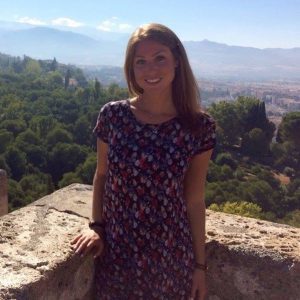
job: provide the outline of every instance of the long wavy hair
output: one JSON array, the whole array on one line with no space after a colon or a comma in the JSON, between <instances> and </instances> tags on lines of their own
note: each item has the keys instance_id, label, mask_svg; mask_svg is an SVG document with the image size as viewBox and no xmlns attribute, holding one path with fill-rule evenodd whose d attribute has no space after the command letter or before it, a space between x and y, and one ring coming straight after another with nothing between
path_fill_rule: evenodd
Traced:
<instances>
[{"instance_id":1,"label":"long wavy hair","mask_svg":"<svg viewBox=\"0 0 300 300\"><path fill-rule=\"evenodd\" d=\"M183 127L193 132L197 130L199 131L199 113L201 112L200 103L200 95L199 88L190 66L186 52L181 42L175 33L167 27L163 25L155 23L149 23L141 26L132 34L128 42L125 59L124 70L130 96L139 96L143 94L143 90L137 83L135 79L133 65L136 48L138 43L145 40L152 40L168 47L171 51L178 64L175 70L175 76L172 85L172 98L179 118Z\"/></svg>"}]
</instances>

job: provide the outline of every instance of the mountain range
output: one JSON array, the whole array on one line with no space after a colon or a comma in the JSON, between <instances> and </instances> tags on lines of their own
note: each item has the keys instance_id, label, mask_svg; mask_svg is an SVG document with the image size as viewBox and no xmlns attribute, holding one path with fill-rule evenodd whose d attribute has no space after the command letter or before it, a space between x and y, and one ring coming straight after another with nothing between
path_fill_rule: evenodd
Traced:
<instances>
[{"instance_id":1,"label":"mountain range","mask_svg":"<svg viewBox=\"0 0 300 300\"><path fill-rule=\"evenodd\" d=\"M55 57L59 62L79 65L92 66L117 66L121 67L123 64L126 46L129 36L128 34L122 34L102 32L90 30L85 32L77 30L77 31L62 30L54 27L38 27L16 23L0 22L0 52L15 56L20 56L27 55L34 58L41 59L51 59ZM229 79L252 80L300 80L300 48L283 49L279 48L272 48L260 49L252 47L231 46L207 40L201 41L185 41L183 42L189 57L191 65L197 77L202 78Z\"/></svg>"}]
</instances>

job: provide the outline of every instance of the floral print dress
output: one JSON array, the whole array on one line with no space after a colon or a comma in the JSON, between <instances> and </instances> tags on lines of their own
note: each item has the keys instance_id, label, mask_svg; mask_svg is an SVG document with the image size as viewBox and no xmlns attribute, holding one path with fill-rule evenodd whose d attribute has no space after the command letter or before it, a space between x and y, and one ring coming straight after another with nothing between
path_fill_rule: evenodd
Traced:
<instances>
[{"instance_id":1,"label":"floral print dress","mask_svg":"<svg viewBox=\"0 0 300 300\"><path fill-rule=\"evenodd\" d=\"M194 263L191 234L187 214L187 210L183 192L183 180L192 156L215 147L215 123L207 114L202 115L202 129L205 133L201 138L197 138L183 129L177 117L159 124L145 124L137 119L131 109L129 99L106 103L100 111L96 126L94 130L98 137L109 145L108 158L108 169L103 198L103 219L106 225L105 229L106 237L104 254L96 261L96 272L95 276L97 291L97 299L125 300L130 299L188 299L191 291L192 275Z\"/></svg>"}]
</instances>

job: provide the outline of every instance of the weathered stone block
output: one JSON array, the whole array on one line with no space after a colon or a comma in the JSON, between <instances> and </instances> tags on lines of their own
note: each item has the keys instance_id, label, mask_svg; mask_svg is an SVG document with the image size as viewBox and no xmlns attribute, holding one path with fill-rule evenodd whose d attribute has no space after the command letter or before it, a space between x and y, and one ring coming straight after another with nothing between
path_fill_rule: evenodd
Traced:
<instances>
[{"instance_id":1,"label":"weathered stone block","mask_svg":"<svg viewBox=\"0 0 300 300\"><path fill-rule=\"evenodd\" d=\"M93 274L94 270L93 257L82 258L74 255L69 243L78 233L87 228L88 218L91 212L92 186L73 184L39 200L26 207L20 209L0 218L0 299L37 300L92 300L94 296ZM207 261L210 269L207 274L209 291L207 299L212 300L241 300L245 299L254 300L298 300L300 293L300 230L289 226L226 214L207 211Z\"/></svg>"}]
</instances>

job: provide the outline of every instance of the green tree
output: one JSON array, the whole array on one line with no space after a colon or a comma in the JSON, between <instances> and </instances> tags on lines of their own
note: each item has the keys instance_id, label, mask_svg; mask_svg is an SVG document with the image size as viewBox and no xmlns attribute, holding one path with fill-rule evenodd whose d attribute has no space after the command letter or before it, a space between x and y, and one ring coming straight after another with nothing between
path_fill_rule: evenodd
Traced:
<instances>
[{"instance_id":1,"label":"green tree","mask_svg":"<svg viewBox=\"0 0 300 300\"><path fill-rule=\"evenodd\" d=\"M22 178L19 183L24 193L24 197L27 204L31 203L39 198L44 196L48 194L52 190L49 190L49 175L41 173L36 173L38 174L30 174L22 177Z\"/></svg>"},{"instance_id":2,"label":"green tree","mask_svg":"<svg viewBox=\"0 0 300 300\"><path fill-rule=\"evenodd\" d=\"M49 165L48 167L52 176L53 180L55 184L61 179L64 173L71 172L75 170L77 166L85 161L87 154L87 148L83 147L76 144L59 143L55 145L50 153L49 161Z\"/></svg>"},{"instance_id":3,"label":"green tree","mask_svg":"<svg viewBox=\"0 0 300 300\"><path fill-rule=\"evenodd\" d=\"M82 183L82 181L75 172L69 172L64 174L62 179L60 180L58 184L59 188L62 188L71 184L76 183Z\"/></svg>"},{"instance_id":4,"label":"green tree","mask_svg":"<svg viewBox=\"0 0 300 300\"><path fill-rule=\"evenodd\" d=\"M62 104L60 114L60 118L62 122L73 125L79 117L80 110L80 106L78 102L74 99L71 99L67 101L63 101Z\"/></svg>"},{"instance_id":5,"label":"green tree","mask_svg":"<svg viewBox=\"0 0 300 300\"><path fill-rule=\"evenodd\" d=\"M245 175L246 175L244 170L240 167L239 167L235 170L234 174L234 178L235 178L240 181L244 180L245 179Z\"/></svg>"},{"instance_id":6,"label":"green tree","mask_svg":"<svg viewBox=\"0 0 300 300\"><path fill-rule=\"evenodd\" d=\"M96 101L100 100L101 94L101 90L102 88L100 82L96 79L98 78L95 78L94 91L94 97Z\"/></svg>"},{"instance_id":7,"label":"green tree","mask_svg":"<svg viewBox=\"0 0 300 300\"><path fill-rule=\"evenodd\" d=\"M53 147L55 144L60 143L72 143L73 139L72 134L68 131L62 128L58 127L56 127L47 134L46 138L46 142L48 146L49 147Z\"/></svg>"},{"instance_id":8,"label":"green tree","mask_svg":"<svg viewBox=\"0 0 300 300\"><path fill-rule=\"evenodd\" d=\"M76 172L81 179L82 182L86 184L92 184L96 168L97 163L97 159L95 154L93 152L92 154L88 156L84 163L76 170Z\"/></svg>"},{"instance_id":9,"label":"green tree","mask_svg":"<svg viewBox=\"0 0 300 300\"><path fill-rule=\"evenodd\" d=\"M20 119L22 118L22 114L24 103L20 100L16 98L12 99L10 100L12 100L6 108L4 112L5 119L7 120Z\"/></svg>"},{"instance_id":10,"label":"green tree","mask_svg":"<svg viewBox=\"0 0 300 300\"><path fill-rule=\"evenodd\" d=\"M222 189L218 183L214 182L210 183L208 183L206 184L205 195L205 199L206 205L211 205L209 204L215 203L219 204L226 201L223 190Z\"/></svg>"},{"instance_id":11,"label":"green tree","mask_svg":"<svg viewBox=\"0 0 300 300\"><path fill-rule=\"evenodd\" d=\"M13 140L13 134L5 129L0 129L0 153L4 153L6 150L8 146Z\"/></svg>"},{"instance_id":12,"label":"green tree","mask_svg":"<svg viewBox=\"0 0 300 300\"><path fill-rule=\"evenodd\" d=\"M49 116L34 116L31 120L30 119L29 126L38 136L40 138L47 136L50 131L56 126L58 125L58 122L53 117Z\"/></svg>"},{"instance_id":13,"label":"green tree","mask_svg":"<svg viewBox=\"0 0 300 300\"><path fill-rule=\"evenodd\" d=\"M270 211L275 212L279 215L283 213L283 211L277 211L280 206L279 199L280 201L280 195L276 195L276 193L268 183L264 181L260 180L254 178L242 183L240 189L241 194L241 198L246 201L254 203L260 206L264 212Z\"/></svg>"},{"instance_id":14,"label":"green tree","mask_svg":"<svg viewBox=\"0 0 300 300\"><path fill-rule=\"evenodd\" d=\"M91 144L92 128L91 129L90 123L85 116L81 116L76 122L74 126L74 134L73 132L74 138L76 143L83 145L87 145Z\"/></svg>"},{"instance_id":15,"label":"green tree","mask_svg":"<svg viewBox=\"0 0 300 300\"><path fill-rule=\"evenodd\" d=\"M17 146L22 149L24 147L22 146L28 144L31 145L39 145L41 144L41 140L39 138L31 129L28 129L18 135L16 138L16 142L15 140Z\"/></svg>"},{"instance_id":16,"label":"green tree","mask_svg":"<svg viewBox=\"0 0 300 300\"><path fill-rule=\"evenodd\" d=\"M275 129L275 125L269 121L266 115L265 104L258 99L251 97L246 97L242 96L237 98L239 99L235 102L237 114L239 119L240 126L242 130L242 139L246 139L248 141L244 141L244 145L250 141L248 140L259 139L259 141L263 135L266 139L265 144L270 145ZM254 132L250 133L255 128L259 128L262 132L255 130ZM243 147L244 152L248 148Z\"/></svg>"},{"instance_id":17,"label":"green tree","mask_svg":"<svg viewBox=\"0 0 300 300\"><path fill-rule=\"evenodd\" d=\"M292 211L298 209L300 209L300 178L296 178L289 183L286 188L285 201L286 210L288 211Z\"/></svg>"},{"instance_id":18,"label":"green tree","mask_svg":"<svg viewBox=\"0 0 300 300\"><path fill-rule=\"evenodd\" d=\"M253 128L253 129L249 131L250 132L244 134L242 142L241 148L244 153L255 157L264 156L268 154L270 150L269 148L270 146L270 142L267 138L266 134L259 128Z\"/></svg>"},{"instance_id":19,"label":"green tree","mask_svg":"<svg viewBox=\"0 0 300 300\"><path fill-rule=\"evenodd\" d=\"M12 174L12 178L18 181L22 177L26 170L26 166L27 162L25 153L12 146L8 150L5 154L5 159L10 169Z\"/></svg>"},{"instance_id":20,"label":"green tree","mask_svg":"<svg viewBox=\"0 0 300 300\"><path fill-rule=\"evenodd\" d=\"M224 165L225 164L231 167L233 170L237 168L237 161L234 160L231 154L227 152L228 153L222 153L218 154L215 160L216 164L220 165Z\"/></svg>"},{"instance_id":21,"label":"green tree","mask_svg":"<svg viewBox=\"0 0 300 300\"><path fill-rule=\"evenodd\" d=\"M10 177L11 173L11 172L10 168L6 162L4 155L0 155L0 169L1 169L5 170L8 176Z\"/></svg>"},{"instance_id":22,"label":"green tree","mask_svg":"<svg viewBox=\"0 0 300 300\"><path fill-rule=\"evenodd\" d=\"M70 69L67 69L66 76L65 74L64 81L64 86L66 90L69 86L70 81L71 77L71 73Z\"/></svg>"},{"instance_id":23,"label":"green tree","mask_svg":"<svg viewBox=\"0 0 300 300\"><path fill-rule=\"evenodd\" d=\"M221 173L219 177L220 180L225 181L229 179L232 179L234 176L233 170L227 165L225 164L221 166Z\"/></svg>"},{"instance_id":24,"label":"green tree","mask_svg":"<svg viewBox=\"0 0 300 300\"><path fill-rule=\"evenodd\" d=\"M29 59L26 63L25 67L25 71L27 75L39 76L41 73L41 68L39 62L35 60L31 59Z\"/></svg>"},{"instance_id":25,"label":"green tree","mask_svg":"<svg viewBox=\"0 0 300 300\"><path fill-rule=\"evenodd\" d=\"M210 161L209 164L208 172L207 177L207 181L210 182L215 182L219 180L219 175L221 171L221 166L218 165L212 161Z\"/></svg>"},{"instance_id":26,"label":"green tree","mask_svg":"<svg viewBox=\"0 0 300 300\"><path fill-rule=\"evenodd\" d=\"M84 103L89 104L91 101L93 92L92 92L91 88L85 88L82 93L82 99Z\"/></svg>"},{"instance_id":27,"label":"green tree","mask_svg":"<svg viewBox=\"0 0 300 300\"><path fill-rule=\"evenodd\" d=\"M28 164L32 164L33 166L38 168L41 171L46 171L47 164L48 158L48 154L44 146L40 145L27 145L26 148L26 153Z\"/></svg>"},{"instance_id":28,"label":"green tree","mask_svg":"<svg viewBox=\"0 0 300 300\"><path fill-rule=\"evenodd\" d=\"M19 183L16 181L12 179L8 179L8 198L9 212L26 205L26 203L24 199L24 193Z\"/></svg>"},{"instance_id":29,"label":"green tree","mask_svg":"<svg viewBox=\"0 0 300 300\"><path fill-rule=\"evenodd\" d=\"M256 98L252 97L239 96L236 102L236 108L239 120L243 127L243 132L248 132L254 128L259 128L263 130L267 128L269 122L266 116L265 106L264 102L263 102Z\"/></svg>"},{"instance_id":30,"label":"green tree","mask_svg":"<svg viewBox=\"0 0 300 300\"><path fill-rule=\"evenodd\" d=\"M286 214L284 218L277 220L278 221L282 223L288 224L288 225L300 228L300 209L298 209L293 211L292 211Z\"/></svg>"},{"instance_id":31,"label":"green tree","mask_svg":"<svg viewBox=\"0 0 300 300\"><path fill-rule=\"evenodd\" d=\"M63 80L62 76L58 71L54 71L54 72L49 73L47 77L49 86L53 89L58 88L63 86Z\"/></svg>"},{"instance_id":32,"label":"green tree","mask_svg":"<svg viewBox=\"0 0 300 300\"><path fill-rule=\"evenodd\" d=\"M300 124L300 112L292 112L287 114L283 117L282 121L279 126L277 135L276 139L278 143L272 146L272 152L274 156L275 162L275 166L282 170L286 167L294 168L296 177L300 175L300 140L299 136Z\"/></svg>"},{"instance_id":33,"label":"green tree","mask_svg":"<svg viewBox=\"0 0 300 300\"><path fill-rule=\"evenodd\" d=\"M259 219L262 217L261 211L262 211L261 207L256 204L245 201L235 202L230 202L226 201L226 202L219 205L217 204L210 204L209 209L216 211L227 213L234 214L246 217L250 217L254 218Z\"/></svg>"},{"instance_id":34,"label":"green tree","mask_svg":"<svg viewBox=\"0 0 300 300\"><path fill-rule=\"evenodd\" d=\"M290 142L298 149L300 149L300 140L299 136L300 128L300 111L298 112L291 112L284 115L278 129L277 136L276 138L278 143Z\"/></svg>"},{"instance_id":35,"label":"green tree","mask_svg":"<svg viewBox=\"0 0 300 300\"><path fill-rule=\"evenodd\" d=\"M208 111L214 118L217 122L217 126L222 129L217 130L217 135L220 136L221 134L221 141L226 145L234 145L238 143L238 139L240 135L240 127L238 123L238 117L236 111L235 104L230 102L224 101L212 104Z\"/></svg>"},{"instance_id":36,"label":"green tree","mask_svg":"<svg viewBox=\"0 0 300 300\"><path fill-rule=\"evenodd\" d=\"M51 63L50 68L51 71L56 71L58 67L58 64L56 58L54 57Z\"/></svg>"}]
</instances>

